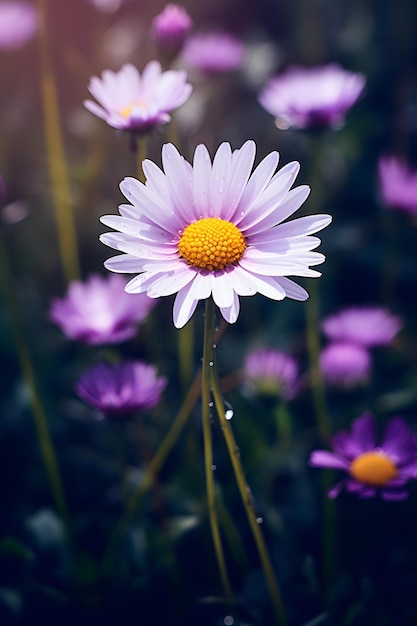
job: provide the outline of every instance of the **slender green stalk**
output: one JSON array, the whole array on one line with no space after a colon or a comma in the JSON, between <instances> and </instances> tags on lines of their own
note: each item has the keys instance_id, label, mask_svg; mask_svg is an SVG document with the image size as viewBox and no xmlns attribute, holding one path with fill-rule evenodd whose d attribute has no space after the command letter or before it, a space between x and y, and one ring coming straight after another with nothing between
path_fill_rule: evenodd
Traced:
<instances>
[{"instance_id":1,"label":"slender green stalk","mask_svg":"<svg viewBox=\"0 0 417 626\"><path fill-rule=\"evenodd\" d=\"M283 626L287 623L280 590L276 580L272 565L253 505L251 492L246 480L240 460L239 448L236 443L230 423L226 416L226 412L216 366L213 359L213 365L210 370L210 378L213 396L221 427L225 440L243 505L245 509L251 531L256 545L275 613L277 624Z\"/></svg>"},{"instance_id":2,"label":"slender green stalk","mask_svg":"<svg viewBox=\"0 0 417 626\"><path fill-rule=\"evenodd\" d=\"M66 278L68 282L78 278L80 274L77 241L65 155L60 125L56 88L49 54L46 0L38 0L38 5L40 20L40 42L42 79L42 92L46 143L49 171L51 181L53 201L57 224L60 255Z\"/></svg>"},{"instance_id":3,"label":"slender green stalk","mask_svg":"<svg viewBox=\"0 0 417 626\"><path fill-rule=\"evenodd\" d=\"M0 271L6 303L8 309L18 356L23 376L30 393L30 397L35 427L41 454L55 505L65 527L68 538L71 538L70 520L59 469L49 432L47 420L37 385L36 377L28 349L24 339L23 326L16 296L13 288L12 275L7 252L0 236Z\"/></svg>"},{"instance_id":4,"label":"slender green stalk","mask_svg":"<svg viewBox=\"0 0 417 626\"><path fill-rule=\"evenodd\" d=\"M183 403L178 412L170 429L161 443L158 449L145 471L142 481L137 487L127 502L125 509L110 535L108 540L103 559L103 568L105 572L111 571L113 556L115 550L123 534L133 520L138 507L142 498L153 485L155 479L176 442L190 416L194 406L200 393L201 379L200 372L198 372L187 394Z\"/></svg>"},{"instance_id":5,"label":"slender green stalk","mask_svg":"<svg viewBox=\"0 0 417 626\"><path fill-rule=\"evenodd\" d=\"M210 418L210 371L214 367L213 354L214 332L214 304L211 298L207 298L205 303L204 343L203 348L202 375L202 385L201 389L202 403L202 418L204 449L204 458L207 496L209 518L213 543L218 566L223 588L228 599L231 600L233 596L225 561L219 527L216 504L213 470L213 459L211 429Z\"/></svg>"}]
</instances>

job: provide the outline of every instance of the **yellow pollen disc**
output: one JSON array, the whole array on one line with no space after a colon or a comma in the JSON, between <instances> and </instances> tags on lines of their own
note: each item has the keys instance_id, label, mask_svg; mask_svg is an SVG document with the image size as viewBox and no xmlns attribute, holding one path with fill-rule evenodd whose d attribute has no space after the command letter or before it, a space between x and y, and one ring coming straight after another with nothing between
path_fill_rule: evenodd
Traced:
<instances>
[{"instance_id":1,"label":"yellow pollen disc","mask_svg":"<svg viewBox=\"0 0 417 626\"><path fill-rule=\"evenodd\" d=\"M382 452L371 451L362 454L353 461L350 466L350 473L357 481L362 482L375 487L381 487L387 484L391 479L395 478L398 472L397 468L393 462Z\"/></svg>"},{"instance_id":2,"label":"yellow pollen disc","mask_svg":"<svg viewBox=\"0 0 417 626\"><path fill-rule=\"evenodd\" d=\"M247 246L244 236L234 224L219 218L203 218L198 221L188 225L182 234L178 246L179 255L192 266L210 271L223 270L229 266L237 263L242 257Z\"/></svg>"},{"instance_id":3,"label":"yellow pollen disc","mask_svg":"<svg viewBox=\"0 0 417 626\"><path fill-rule=\"evenodd\" d=\"M147 106L145 102L141 101L140 101L133 104L123 108L120 112L120 115L125 118L128 118L136 108L146 109Z\"/></svg>"}]
</instances>

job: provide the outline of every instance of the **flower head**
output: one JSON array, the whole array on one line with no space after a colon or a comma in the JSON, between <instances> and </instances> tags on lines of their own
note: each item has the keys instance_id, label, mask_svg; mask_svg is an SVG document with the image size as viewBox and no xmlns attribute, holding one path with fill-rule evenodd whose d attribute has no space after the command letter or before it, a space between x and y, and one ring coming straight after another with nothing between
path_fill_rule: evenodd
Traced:
<instances>
[{"instance_id":1,"label":"flower head","mask_svg":"<svg viewBox=\"0 0 417 626\"><path fill-rule=\"evenodd\" d=\"M319 358L319 363L321 372L326 383L333 386L342 387L349 389L358 385L363 385L367 383L369 379L371 368L371 355L365 347L353 343L343 342L341 341L328 344L322 351Z\"/></svg>"},{"instance_id":2,"label":"flower head","mask_svg":"<svg viewBox=\"0 0 417 626\"><path fill-rule=\"evenodd\" d=\"M247 355L244 365L244 380L260 394L282 397L283 399L288 400L294 397L297 391L298 375L298 365L294 358L282 352L271 349L259 349Z\"/></svg>"},{"instance_id":3,"label":"flower head","mask_svg":"<svg viewBox=\"0 0 417 626\"><path fill-rule=\"evenodd\" d=\"M275 174L279 155L275 152L268 155L251 174L255 156L255 143L249 140L238 150L232 151L228 143L221 144L212 163L206 147L200 144L196 149L192 166L183 158L172 144L166 144L162 151L163 172L150 160L143 161L146 185L133 178L126 178L119 187L131 203L119 206L120 216L107 215L100 219L104 224L118 231L103 234L100 241L123 253L105 261L107 269L117 272L139 273L125 286L129 293L146 292L152 299L177 293L173 309L174 325L179 329L190 319L199 301L212 296L226 321L234 324L239 314L239 296L250 296L258 292L274 300L281 300L286 296L296 300L305 300L308 296L306 291L286 276L318 277L321 273L309 268L324 261L323 255L313 251L320 243L319 239L310 235L328 225L332 219L327 215L315 215L290 221L284 221L299 208L310 192L306 185L290 189L300 168L297 162L290 163Z\"/></svg>"},{"instance_id":4,"label":"flower head","mask_svg":"<svg viewBox=\"0 0 417 626\"><path fill-rule=\"evenodd\" d=\"M365 84L365 76L347 71L336 64L309 68L294 66L290 67L282 74L272 78L260 92L259 101L263 108L275 117L278 128L285 129L292 127L304 128L338 126L343 122L345 115L362 94Z\"/></svg>"},{"instance_id":5,"label":"flower head","mask_svg":"<svg viewBox=\"0 0 417 626\"><path fill-rule=\"evenodd\" d=\"M100 104L87 99L84 104L88 110L107 122L112 127L131 131L140 134L145 133L158 126L169 122L171 118L169 113L184 103L190 96L192 89L191 85L186 82L187 76L185 70L178 71L170 70L163 73L159 61L151 61L145 67L141 75L132 64L125 64L118 73L108 70L103 71L101 78L92 77L88 89Z\"/></svg>"},{"instance_id":6,"label":"flower head","mask_svg":"<svg viewBox=\"0 0 417 626\"><path fill-rule=\"evenodd\" d=\"M227 72L239 68L242 64L244 59L245 49L244 44L234 36L228 33L217 31L193 35L188 38L185 44L180 58L185 65L206 73L213 74Z\"/></svg>"},{"instance_id":7,"label":"flower head","mask_svg":"<svg viewBox=\"0 0 417 626\"><path fill-rule=\"evenodd\" d=\"M116 364L99 363L88 370L76 384L75 391L86 403L110 417L128 415L134 412L150 409L159 403L162 392L168 383L166 377L157 377L157 371L155 367L139 361L128 361Z\"/></svg>"},{"instance_id":8,"label":"flower head","mask_svg":"<svg viewBox=\"0 0 417 626\"><path fill-rule=\"evenodd\" d=\"M402 417L393 417L387 423L380 446L377 443L375 418L368 412L353 421L350 433L346 432L339 432L332 439L332 445L333 451L317 450L311 453L309 464L314 467L330 468L343 470L348 474L348 478L339 483L329 491L329 497L334 498L338 495L344 486L348 492L356 493L360 498L372 498L379 492L382 498L387 501L404 500L409 496L404 488L407 481L417 477L417 436L412 433Z\"/></svg>"},{"instance_id":9,"label":"flower head","mask_svg":"<svg viewBox=\"0 0 417 626\"><path fill-rule=\"evenodd\" d=\"M417 170L413 169L404 161L394 156L384 156L379 159L378 166L379 188L382 200L387 207L403 211L408 213L415 217L417 216Z\"/></svg>"},{"instance_id":10,"label":"flower head","mask_svg":"<svg viewBox=\"0 0 417 626\"><path fill-rule=\"evenodd\" d=\"M401 319L383 308L375 307L351 307L340 312L325 319L322 325L323 332L330 339L334 341L354 343L364 347L380 346L390 344L398 334L402 327L402 323Z\"/></svg>"},{"instance_id":11,"label":"flower head","mask_svg":"<svg viewBox=\"0 0 417 626\"><path fill-rule=\"evenodd\" d=\"M192 21L184 7L174 4L167 4L162 12L153 19L151 29L151 35L163 52L171 56L175 56L181 49L188 34L192 26Z\"/></svg>"},{"instance_id":12,"label":"flower head","mask_svg":"<svg viewBox=\"0 0 417 626\"><path fill-rule=\"evenodd\" d=\"M0 2L0 50L11 50L18 49L25 45L33 36L37 30L38 26L38 20L36 11L30 3L15 1L6 1Z\"/></svg>"},{"instance_id":13,"label":"flower head","mask_svg":"<svg viewBox=\"0 0 417 626\"><path fill-rule=\"evenodd\" d=\"M143 294L133 296L125 291L126 282L121 276L111 275L105 278L94 274L86 282L72 281L64 299L56 298L52 300L49 313L49 318L60 327L67 337L93 345L98 345L118 343L128 340L136 334L137 325L145 319L155 302Z\"/></svg>"}]
</instances>

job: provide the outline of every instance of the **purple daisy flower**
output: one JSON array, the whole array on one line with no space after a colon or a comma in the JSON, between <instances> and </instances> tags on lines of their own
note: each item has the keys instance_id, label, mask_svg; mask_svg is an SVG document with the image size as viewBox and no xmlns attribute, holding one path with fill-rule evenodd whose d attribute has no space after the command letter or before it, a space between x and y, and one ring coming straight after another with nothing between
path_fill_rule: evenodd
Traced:
<instances>
[{"instance_id":1,"label":"purple daisy flower","mask_svg":"<svg viewBox=\"0 0 417 626\"><path fill-rule=\"evenodd\" d=\"M128 415L138 411L142 411L155 407L160 401L162 392L167 385L167 377L158 377L156 367L137 361L128 361L123 363L113 364L99 363L88 370L76 384L75 390L79 397L92 407L99 410L109 417Z\"/></svg>"},{"instance_id":2,"label":"purple daisy flower","mask_svg":"<svg viewBox=\"0 0 417 626\"><path fill-rule=\"evenodd\" d=\"M133 337L137 331L137 325L144 320L156 302L144 294L129 295L125 290L126 280L116 275L111 275L105 278L94 274L86 282L74 281L70 284L65 298L56 298L52 300L49 312L49 319L58 325L67 337L93 345L100 345L118 343L125 341Z\"/></svg>"},{"instance_id":3,"label":"purple daisy flower","mask_svg":"<svg viewBox=\"0 0 417 626\"><path fill-rule=\"evenodd\" d=\"M245 52L245 47L242 41L238 39L231 34L219 31L214 31L190 36L185 43L181 56L181 61L187 66L209 74L214 74L226 72L239 68L243 63Z\"/></svg>"},{"instance_id":4,"label":"purple daisy flower","mask_svg":"<svg viewBox=\"0 0 417 626\"><path fill-rule=\"evenodd\" d=\"M37 30L38 26L38 20L36 11L32 5L26 2L12 1L0 2L0 50L14 50L23 47L33 36Z\"/></svg>"},{"instance_id":5,"label":"purple daisy flower","mask_svg":"<svg viewBox=\"0 0 417 626\"><path fill-rule=\"evenodd\" d=\"M364 347L353 343L343 342L331 343L322 350L319 359L319 365L325 382L330 385L347 388L347 389L361 385L365 385L369 379L371 368L371 356L368 350Z\"/></svg>"},{"instance_id":6,"label":"purple daisy flower","mask_svg":"<svg viewBox=\"0 0 417 626\"><path fill-rule=\"evenodd\" d=\"M325 335L330 339L334 341L352 343L365 347L371 347L391 344L403 326L400 318L392 314L384 308L376 307L351 307L327 318L323 321L322 328Z\"/></svg>"},{"instance_id":7,"label":"purple daisy flower","mask_svg":"<svg viewBox=\"0 0 417 626\"><path fill-rule=\"evenodd\" d=\"M247 355L244 364L244 369L243 373L245 382L249 384L257 393L281 397L287 401L296 396L299 370L296 360L290 356L282 352L271 349L259 349Z\"/></svg>"},{"instance_id":8,"label":"purple daisy flower","mask_svg":"<svg viewBox=\"0 0 417 626\"><path fill-rule=\"evenodd\" d=\"M344 486L348 492L357 494L360 498L372 498L379 492L382 498L387 501L399 501L408 498L408 492L404 488L407 482L411 479L417 478L417 436L413 434L402 417L392 417L386 425L381 444L377 446L376 427L374 415L367 413L353 421L350 433L341 431L332 438L333 452L322 450L313 451L310 457L309 464L314 467L339 469L348 473L349 477L339 483L328 492L329 497L334 498L338 496Z\"/></svg>"},{"instance_id":9,"label":"purple daisy flower","mask_svg":"<svg viewBox=\"0 0 417 626\"><path fill-rule=\"evenodd\" d=\"M417 170L412 168L403 160L391 155L381 157L378 162L378 167L379 189L382 200L387 207L403 211L415 217L417 216Z\"/></svg>"},{"instance_id":10,"label":"purple daisy flower","mask_svg":"<svg viewBox=\"0 0 417 626\"><path fill-rule=\"evenodd\" d=\"M180 51L192 26L192 21L184 7L174 4L168 4L160 14L156 16L152 22L151 29L151 35L158 45L161 50L167 55L174 56Z\"/></svg>"},{"instance_id":11,"label":"purple daisy flower","mask_svg":"<svg viewBox=\"0 0 417 626\"><path fill-rule=\"evenodd\" d=\"M363 91L365 84L365 76L344 70L337 63L328 65L310 68L291 66L284 73L270 79L259 95L259 101L265 110L275 117L277 127L281 129L287 129L291 127L301 128L338 126L342 123L347 112L359 98Z\"/></svg>"},{"instance_id":12,"label":"purple daisy flower","mask_svg":"<svg viewBox=\"0 0 417 626\"><path fill-rule=\"evenodd\" d=\"M298 162L290 163L275 174L279 156L276 152L269 154L251 174L256 150L254 142L248 141L238 150L232 151L228 143L221 144L212 163L207 148L201 144L195 149L193 166L183 158L172 144L164 145L162 151L163 171L148 159L143 162L146 185L133 178L126 178L119 187L131 203L119 206L120 216L108 215L101 218L102 223L118 231L103 234L100 241L122 253L107 260L104 265L111 271L140 274L127 283L126 290L131 293L146 292L153 298L177 294L173 309L174 324L178 328L184 326L195 311L198 301L212 296L226 321L233 324L239 315L239 296L250 296L258 292L276 301L288 297L297 300L306 300L309 294L286 276L318 277L321 273L309 268L324 262L324 256L314 251L321 241L311 235L329 224L332 218L327 215L314 215L286 221L301 205L309 194L309 187L304 185L290 190L299 170Z\"/></svg>"},{"instance_id":13,"label":"purple daisy flower","mask_svg":"<svg viewBox=\"0 0 417 626\"><path fill-rule=\"evenodd\" d=\"M141 74L132 64L125 64L118 73L108 70L103 71L101 78L95 76L90 79L89 90L99 103L88 100L84 101L85 107L91 112L107 122L111 126L117 129L127 130L140 134L145 133L158 126L168 123L171 119L169 113L183 104L189 97L193 87L186 82L188 76L184 70L176 71L170 70L163 73L159 61L150 61Z\"/></svg>"}]
</instances>

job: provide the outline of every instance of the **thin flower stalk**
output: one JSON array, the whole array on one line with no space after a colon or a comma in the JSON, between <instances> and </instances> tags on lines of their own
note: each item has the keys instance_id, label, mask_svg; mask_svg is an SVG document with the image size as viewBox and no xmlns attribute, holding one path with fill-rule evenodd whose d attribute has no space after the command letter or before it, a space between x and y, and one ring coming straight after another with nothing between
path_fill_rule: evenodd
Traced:
<instances>
[{"instance_id":1,"label":"thin flower stalk","mask_svg":"<svg viewBox=\"0 0 417 626\"><path fill-rule=\"evenodd\" d=\"M205 302L204 337L202 369L202 383L201 387L204 458L207 498L209 519L213 543L218 567L222 584L226 597L231 600L233 595L227 571L219 528L219 522L217 512L213 468L213 456L211 430L210 405L210 385L211 371L214 366L214 356L213 352L214 336L214 303L210 297Z\"/></svg>"},{"instance_id":2,"label":"thin flower stalk","mask_svg":"<svg viewBox=\"0 0 417 626\"><path fill-rule=\"evenodd\" d=\"M243 469L239 458L238 449L230 424L226 417L226 409L224 404L222 392L214 358L212 359L213 364L210 369L210 380L214 401L220 424L228 451L243 505L245 509L249 524L257 549L275 613L277 624L283 626L287 623L279 585L278 585L268 552L253 505L250 488L247 484Z\"/></svg>"},{"instance_id":3,"label":"thin flower stalk","mask_svg":"<svg viewBox=\"0 0 417 626\"><path fill-rule=\"evenodd\" d=\"M143 161L146 159L147 153L146 137L135 137L132 140L136 156L137 162L137 174L138 178L141 182L145 182L145 178L142 166Z\"/></svg>"},{"instance_id":4,"label":"thin flower stalk","mask_svg":"<svg viewBox=\"0 0 417 626\"><path fill-rule=\"evenodd\" d=\"M56 89L49 55L47 33L47 13L45 0L38 0L38 4L40 20L40 46L42 77L42 92L44 116L46 146L47 150L49 171L51 181L53 201L56 216L60 254L67 282L77 279L80 275L77 240L71 198L63 141L60 127L58 106Z\"/></svg>"},{"instance_id":5,"label":"thin flower stalk","mask_svg":"<svg viewBox=\"0 0 417 626\"><path fill-rule=\"evenodd\" d=\"M13 287L12 273L7 252L0 236L0 272L6 304L9 311L11 325L19 361L23 376L29 391L30 398L37 437L41 454L55 506L60 516L69 541L72 537L70 518L59 469L52 441L50 435L46 415L39 392L34 369L28 349L24 339L23 326L15 293Z\"/></svg>"},{"instance_id":6,"label":"thin flower stalk","mask_svg":"<svg viewBox=\"0 0 417 626\"><path fill-rule=\"evenodd\" d=\"M103 569L105 573L110 574L111 572L114 552L123 534L133 520L141 500L153 485L158 474L179 437L189 418L200 393L201 383L201 373L199 370L169 430L149 464L145 470L143 478L127 501L125 508L109 537L103 559Z\"/></svg>"}]
</instances>

